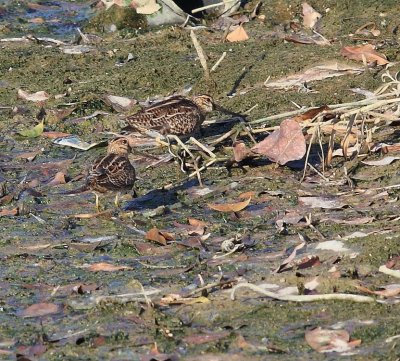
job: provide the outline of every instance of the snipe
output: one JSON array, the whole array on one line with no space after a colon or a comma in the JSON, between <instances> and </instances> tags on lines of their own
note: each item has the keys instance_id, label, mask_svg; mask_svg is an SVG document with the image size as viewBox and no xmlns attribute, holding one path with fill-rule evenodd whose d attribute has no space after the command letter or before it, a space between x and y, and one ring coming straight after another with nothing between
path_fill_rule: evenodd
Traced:
<instances>
[{"instance_id":1,"label":"snipe","mask_svg":"<svg viewBox=\"0 0 400 361\"><path fill-rule=\"evenodd\" d=\"M214 108L213 99L207 95L200 95L188 98L181 96L174 96L166 100L158 102L141 110L137 113L130 116L125 119L127 126L123 129L128 131L147 130L155 130L164 135L170 134L177 135L185 135L193 133L200 129L200 126L203 122L207 113L211 112Z\"/></svg>"},{"instance_id":2,"label":"snipe","mask_svg":"<svg viewBox=\"0 0 400 361\"><path fill-rule=\"evenodd\" d=\"M97 159L93 164L89 171L86 181L86 187L95 191L103 193L109 190L119 191L128 190L132 190L135 180L135 169L129 160L128 155L131 150L128 139L122 137L111 140L108 146L106 155Z\"/></svg>"}]
</instances>

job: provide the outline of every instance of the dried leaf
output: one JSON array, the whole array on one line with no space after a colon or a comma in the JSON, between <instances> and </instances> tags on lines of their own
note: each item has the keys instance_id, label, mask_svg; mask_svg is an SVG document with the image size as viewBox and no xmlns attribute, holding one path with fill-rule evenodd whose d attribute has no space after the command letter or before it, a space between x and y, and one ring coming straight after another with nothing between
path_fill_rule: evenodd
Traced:
<instances>
[{"instance_id":1,"label":"dried leaf","mask_svg":"<svg viewBox=\"0 0 400 361\"><path fill-rule=\"evenodd\" d=\"M360 61L364 61L365 58L368 63L376 62L379 65L385 65L389 63L385 55L377 52L371 44L367 44L359 46L350 47L352 46L343 47L341 50L341 55L350 59Z\"/></svg>"},{"instance_id":2,"label":"dried leaf","mask_svg":"<svg viewBox=\"0 0 400 361\"><path fill-rule=\"evenodd\" d=\"M240 202L235 203L215 204L207 203L208 207L214 210L222 212L238 212L242 210L248 206L251 200L250 196L247 200Z\"/></svg>"},{"instance_id":3,"label":"dried leaf","mask_svg":"<svg viewBox=\"0 0 400 361\"><path fill-rule=\"evenodd\" d=\"M379 30L374 22L369 22L359 27L355 32L355 34L359 34L367 36L370 34L371 34L376 37L380 35L380 30Z\"/></svg>"},{"instance_id":4,"label":"dried leaf","mask_svg":"<svg viewBox=\"0 0 400 361\"><path fill-rule=\"evenodd\" d=\"M323 16L322 15L312 8L308 3L304 2L303 5L303 23L304 27L312 29L313 28L314 28L319 19Z\"/></svg>"},{"instance_id":5,"label":"dried leaf","mask_svg":"<svg viewBox=\"0 0 400 361\"><path fill-rule=\"evenodd\" d=\"M315 350L322 353L329 352L336 352L340 353L350 351L355 347L361 344L361 340L350 341L350 337L349 333L345 330L326 330L319 327L315 329L310 331L306 331L305 336L306 342Z\"/></svg>"},{"instance_id":6,"label":"dried leaf","mask_svg":"<svg viewBox=\"0 0 400 361\"><path fill-rule=\"evenodd\" d=\"M127 111L132 110L133 106L137 104L137 100L130 98L111 95L105 95L103 99L106 104L110 106L115 110L119 112L123 111Z\"/></svg>"},{"instance_id":7,"label":"dried leaf","mask_svg":"<svg viewBox=\"0 0 400 361\"><path fill-rule=\"evenodd\" d=\"M49 132L44 132L41 134L43 138L44 137L52 139L60 138L69 136L72 134L60 132L54 131L47 131Z\"/></svg>"},{"instance_id":8,"label":"dried leaf","mask_svg":"<svg viewBox=\"0 0 400 361\"><path fill-rule=\"evenodd\" d=\"M18 89L18 97L24 100L26 100L36 102L42 102L48 100L50 96L46 92L42 91L41 91L34 93L29 93L20 89Z\"/></svg>"},{"instance_id":9,"label":"dried leaf","mask_svg":"<svg viewBox=\"0 0 400 361\"><path fill-rule=\"evenodd\" d=\"M161 9L161 5L157 4L156 0L141 0L137 1L137 0L133 3L137 4L136 11L139 14L149 15L155 13Z\"/></svg>"},{"instance_id":10,"label":"dried leaf","mask_svg":"<svg viewBox=\"0 0 400 361\"><path fill-rule=\"evenodd\" d=\"M236 42L245 41L249 39L249 37L246 32L242 25L241 25L227 35L226 39L230 42Z\"/></svg>"},{"instance_id":11,"label":"dried leaf","mask_svg":"<svg viewBox=\"0 0 400 361\"><path fill-rule=\"evenodd\" d=\"M239 162L249 157L249 156L252 153L250 149L248 148L247 147L243 141L235 141L233 145L233 150L234 158L235 162Z\"/></svg>"},{"instance_id":12,"label":"dried leaf","mask_svg":"<svg viewBox=\"0 0 400 361\"><path fill-rule=\"evenodd\" d=\"M52 186L60 185L61 184L65 184L66 182L65 178L65 174L62 172L57 172L53 179L47 183L47 185Z\"/></svg>"},{"instance_id":13,"label":"dried leaf","mask_svg":"<svg viewBox=\"0 0 400 361\"><path fill-rule=\"evenodd\" d=\"M98 263L95 263L88 267L88 270L92 272L98 272L100 271L111 272L123 270L128 270L132 269L132 267L124 266L116 266L108 263L102 262Z\"/></svg>"},{"instance_id":14,"label":"dried leaf","mask_svg":"<svg viewBox=\"0 0 400 361\"><path fill-rule=\"evenodd\" d=\"M342 208L346 206L346 204L340 202L339 200L335 199L331 199L324 197L299 197L298 199L299 203L300 203L308 207L314 208L333 209L338 209Z\"/></svg>"},{"instance_id":15,"label":"dried leaf","mask_svg":"<svg viewBox=\"0 0 400 361\"><path fill-rule=\"evenodd\" d=\"M174 240L174 236L170 233L163 231L161 231L155 227L146 232L145 239L156 242L162 245L167 245L167 241L172 241Z\"/></svg>"},{"instance_id":16,"label":"dried leaf","mask_svg":"<svg viewBox=\"0 0 400 361\"><path fill-rule=\"evenodd\" d=\"M30 138L34 138L39 136L43 133L44 127L44 121L41 121L41 122L31 129L21 130L23 131L18 132L19 135Z\"/></svg>"},{"instance_id":17,"label":"dried leaf","mask_svg":"<svg viewBox=\"0 0 400 361\"><path fill-rule=\"evenodd\" d=\"M60 312L60 308L58 305L51 303L36 303L38 304L34 304L23 310L19 313L19 316L26 318L31 317L35 317L44 316L57 313Z\"/></svg>"},{"instance_id":18,"label":"dried leaf","mask_svg":"<svg viewBox=\"0 0 400 361\"><path fill-rule=\"evenodd\" d=\"M280 128L272 133L262 141L254 146L251 150L256 153L264 155L272 161L277 163L283 165L290 161L302 159L306 152L306 142L300 126L294 119L286 119L281 123Z\"/></svg>"},{"instance_id":19,"label":"dried leaf","mask_svg":"<svg viewBox=\"0 0 400 361\"><path fill-rule=\"evenodd\" d=\"M19 209L18 208L15 208L11 209L4 209L0 210L0 217L7 216L14 216L18 215L19 211Z\"/></svg>"},{"instance_id":20,"label":"dried leaf","mask_svg":"<svg viewBox=\"0 0 400 361\"><path fill-rule=\"evenodd\" d=\"M364 164L372 166L384 166L388 165L397 160L400 160L400 157L390 156L378 160L364 161L361 162Z\"/></svg>"},{"instance_id":21,"label":"dried leaf","mask_svg":"<svg viewBox=\"0 0 400 361\"><path fill-rule=\"evenodd\" d=\"M362 73L366 69L335 62L337 63L328 63L315 66L293 75L287 76L283 78L270 82L263 83L265 87L277 89L284 89L284 90L296 87L303 87L304 83L309 83L313 81L322 80L328 78L341 76L351 74L358 74Z\"/></svg>"}]
</instances>

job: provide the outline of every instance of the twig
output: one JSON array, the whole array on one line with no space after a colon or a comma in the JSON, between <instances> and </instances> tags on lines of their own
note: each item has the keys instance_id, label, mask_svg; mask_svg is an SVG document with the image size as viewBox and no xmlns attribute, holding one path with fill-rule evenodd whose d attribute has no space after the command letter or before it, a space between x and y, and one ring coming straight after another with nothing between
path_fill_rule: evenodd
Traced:
<instances>
[{"instance_id":1,"label":"twig","mask_svg":"<svg viewBox=\"0 0 400 361\"><path fill-rule=\"evenodd\" d=\"M379 268L379 271L385 274L398 278L400 278L400 270L395 270L387 268L385 265L384 265Z\"/></svg>"},{"instance_id":2,"label":"twig","mask_svg":"<svg viewBox=\"0 0 400 361\"><path fill-rule=\"evenodd\" d=\"M306 157L303 173L303 175L300 181L301 184L305 178L307 167L307 166L309 163L308 161L312 145L316 134L315 127L314 128L307 152Z\"/></svg>"},{"instance_id":3,"label":"twig","mask_svg":"<svg viewBox=\"0 0 400 361\"><path fill-rule=\"evenodd\" d=\"M238 2L238 0L226 0L228 1L224 1L214 4L212 4L200 7L192 10L192 14L213 8L225 5L228 3L231 3Z\"/></svg>"},{"instance_id":4,"label":"twig","mask_svg":"<svg viewBox=\"0 0 400 361\"><path fill-rule=\"evenodd\" d=\"M210 71L210 72L214 72L223 60L225 57L227 53L228 52L223 52L223 53L216 63L213 65Z\"/></svg>"},{"instance_id":5,"label":"twig","mask_svg":"<svg viewBox=\"0 0 400 361\"><path fill-rule=\"evenodd\" d=\"M191 30L190 35L194 46L196 50L200 60L200 62L204 70L206 80L210 80L210 72L208 68L206 57L206 56L195 34L193 30Z\"/></svg>"},{"instance_id":6,"label":"twig","mask_svg":"<svg viewBox=\"0 0 400 361\"><path fill-rule=\"evenodd\" d=\"M231 294L231 299L235 301L235 294L238 289L243 288L248 288L265 296L275 299L284 301L301 302L311 302L325 300L344 300L358 302L375 302L374 298L366 296L351 294L335 293L331 294L309 295L282 295L272 292L265 290L260 287L250 283L241 283L232 288Z\"/></svg>"},{"instance_id":7,"label":"twig","mask_svg":"<svg viewBox=\"0 0 400 361\"><path fill-rule=\"evenodd\" d=\"M190 297L198 293L215 287L222 286L228 284L230 284L235 281L233 280L228 280L224 281L217 281L206 285L202 287L196 289L184 295L185 299L186 298Z\"/></svg>"}]
</instances>

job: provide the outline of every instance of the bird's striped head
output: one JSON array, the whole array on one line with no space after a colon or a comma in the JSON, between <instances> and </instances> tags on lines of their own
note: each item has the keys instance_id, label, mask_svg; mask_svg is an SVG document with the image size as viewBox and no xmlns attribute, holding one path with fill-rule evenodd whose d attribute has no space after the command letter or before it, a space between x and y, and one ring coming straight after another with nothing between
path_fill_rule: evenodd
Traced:
<instances>
[{"instance_id":1,"label":"bird's striped head","mask_svg":"<svg viewBox=\"0 0 400 361\"><path fill-rule=\"evenodd\" d=\"M204 94L202 95L200 95L192 97L193 102L198 106L202 113L208 113L213 111L214 109L214 102L211 96Z\"/></svg>"},{"instance_id":2,"label":"bird's striped head","mask_svg":"<svg viewBox=\"0 0 400 361\"><path fill-rule=\"evenodd\" d=\"M108 145L107 152L109 154L114 154L121 155L128 154L131 150L130 143L129 145L129 140L125 137L120 137L110 141Z\"/></svg>"}]
</instances>

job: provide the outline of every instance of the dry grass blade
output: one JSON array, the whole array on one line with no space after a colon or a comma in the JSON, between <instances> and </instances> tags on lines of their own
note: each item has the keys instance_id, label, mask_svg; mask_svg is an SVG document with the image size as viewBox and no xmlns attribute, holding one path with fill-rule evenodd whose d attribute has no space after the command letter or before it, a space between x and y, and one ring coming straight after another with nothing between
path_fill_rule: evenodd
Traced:
<instances>
[{"instance_id":1,"label":"dry grass blade","mask_svg":"<svg viewBox=\"0 0 400 361\"><path fill-rule=\"evenodd\" d=\"M194 46L196 50L200 60L200 62L204 70L205 76L206 79L209 80L211 79L210 74L207 63L206 56L193 30L191 30L190 35Z\"/></svg>"}]
</instances>

